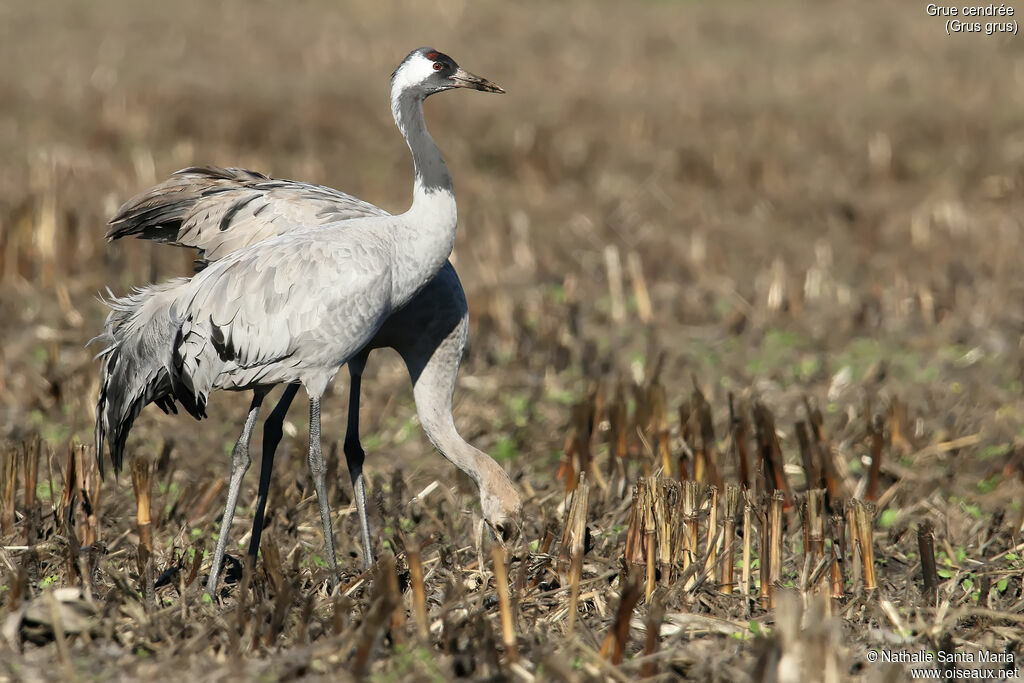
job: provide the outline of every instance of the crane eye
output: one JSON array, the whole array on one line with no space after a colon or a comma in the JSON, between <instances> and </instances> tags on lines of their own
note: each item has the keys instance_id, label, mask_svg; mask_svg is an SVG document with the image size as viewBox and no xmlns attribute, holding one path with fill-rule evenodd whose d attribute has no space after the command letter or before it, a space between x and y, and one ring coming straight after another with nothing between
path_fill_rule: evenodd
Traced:
<instances>
[{"instance_id":1,"label":"crane eye","mask_svg":"<svg viewBox=\"0 0 1024 683\"><path fill-rule=\"evenodd\" d=\"M433 65L433 69L436 71L440 71L443 67L442 63L438 62L434 62Z\"/></svg>"}]
</instances>

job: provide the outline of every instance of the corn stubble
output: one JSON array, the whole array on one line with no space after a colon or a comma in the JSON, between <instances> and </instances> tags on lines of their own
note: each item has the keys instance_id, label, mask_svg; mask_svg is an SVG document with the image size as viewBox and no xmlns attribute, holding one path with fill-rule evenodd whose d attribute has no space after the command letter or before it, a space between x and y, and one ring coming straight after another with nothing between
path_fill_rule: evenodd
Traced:
<instances>
[{"instance_id":1,"label":"corn stubble","mask_svg":"<svg viewBox=\"0 0 1024 683\"><path fill-rule=\"evenodd\" d=\"M542 666L549 674L571 676L564 659L546 655L537 633L557 633L586 673L615 678L629 671L645 677L664 674L676 653L665 645L671 634L737 629L749 619L781 628L756 644L763 657L798 656L834 676L836 655L812 662L800 643L835 643L835 628L826 618L870 606L880 590L874 535L879 504L852 496L854 489L884 497L882 454L905 448L902 436L877 415L867 422L863 453L872 464L859 484L838 467L820 412L805 400L805 416L794 424L792 441L781 437L771 410L763 403L729 397L724 443L715 437L713 409L696 385L670 421L666 390L656 368L641 386L618 381L609 392L598 386L573 407L564 456L555 475L562 478L563 514L527 520L523 538L506 548L493 543L488 554L450 544L462 524L459 512L408 498L402 472L393 474L389 500L377 499L390 529L380 560L372 570L346 574L334 594L327 595L324 573L308 564L311 544L297 542L295 526L275 527L309 505L300 488L276 489L258 563L243 562L212 605L200 599L208 539L202 534L165 543L167 525L213 525L223 481L202 482L178 493L155 493L156 483L173 479L173 458L159 458L163 474L145 456L131 459L130 477L135 494L134 535L103 539L100 481L90 449L72 444L62 471L64 485L51 515L67 542L64 565L89 601L99 594L165 620L174 615L185 623L224 611L181 645L182 651L200 651L214 641L233 662L287 644L306 648L311 656L326 656L329 642L356 677L370 675L385 658L413 652L437 653L456 675L530 677ZM12 448L0 471L4 532L37 543L49 519L36 494L39 459L50 447L36 439ZM925 521L917 532L923 579L922 608L937 607L942 584L936 569L934 529ZM30 552L9 576L8 609L17 611L33 598L28 585ZM62 639L66 644L81 631L59 613L42 634L23 628L23 637ZM114 543L115 557L134 554L134 567L102 556L105 543ZM418 521L414 536L405 527L411 517ZM18 501L18 473L26 480ZM137 643L156 634L132 636Z\"/></svg>"}]
</instances>

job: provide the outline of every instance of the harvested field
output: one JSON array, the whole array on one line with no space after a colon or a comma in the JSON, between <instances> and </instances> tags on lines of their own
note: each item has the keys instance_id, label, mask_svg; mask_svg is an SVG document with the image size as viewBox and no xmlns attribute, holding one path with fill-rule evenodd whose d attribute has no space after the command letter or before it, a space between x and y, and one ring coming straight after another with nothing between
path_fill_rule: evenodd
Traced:
<instances>
[{"instance_id":1,"label":"harvested field","mask_svg":"<svg viewBox=\"0 0 1024 683\"><path fill-rule=\"evenodd\" d=\"M946 34L944 18L927 16L924 3L460 3L447 0L398 7L377 3L136 3L108 0L72 5L49 1L0 5L0 500L0 680L182 679L575 680L891 681L929 667L949 678L1018 674L1024 616L1024 277L1019 266L1024 240L1024 45L1014 35ZM243 564L258 477L245 481L219 602L203 595L234 443L250 396L216 393L204 422L147 408L134 425L125 474L100 481L90 443L99 378L89 341L107 312L96 295L191 273L193 253L147 242L104 242L105 223L122 201L187 165L217 164L325 184L398 212L407 207L412 167L387 107L387 77L402 55L428 43L509 91L501 97L457 93L429 100L426 117L454 175L461 221L453 260L469 297L471 331L454 403L460 433L503 465L525 497L520 537L503 549L481 531L476 486L435 452L419 427L406 370L392 352L374 352L363 380L362 425L378 565L362 572L356 519L342 453L348 385L343 373L324 398L323 428L342 577L338 591L328 591L319 518L306 465L307 411L293 408L278 456L260 559L249 572ZM927 653L932 665L885 662Z\"/></svg>"}]
</instances>

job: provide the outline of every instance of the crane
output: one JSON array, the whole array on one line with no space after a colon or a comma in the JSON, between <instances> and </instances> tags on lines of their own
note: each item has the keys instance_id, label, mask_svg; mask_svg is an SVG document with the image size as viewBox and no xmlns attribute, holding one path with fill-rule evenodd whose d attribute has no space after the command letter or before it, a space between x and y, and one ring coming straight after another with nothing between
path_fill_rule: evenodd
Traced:
<instances>
[{"instance_id":1,"label":"crane","mask_svg":"<svg viewBox=\"0 0 1024 683\"><path fill-rule=\"evenodd\" d=\"M373 557L362 469L365 455L359 440L359 400L362 371L371 349L392 347L400 354L409 371L420 421L428 437L441 453L476 481L488 524L499 537L507 538L521 506L519 495L502 468L485 454L466 442L456 430L451 411L452 397L468 330L468 311L464 292L455 269L449 263L407 306L391 315L365 349L348 363L351 380L348 423L344 447L358 514L364 566L370 566ZM199 267L237 249L300 226L321 225L364 215L388 215L383 210L332 188L287 180L272 179L254 171L208 167L187 168L125 203L110 222L109 240L131 236L200 250ZM264 426L260 482L248 554L255 560L261 538L266 501L272 474L274 452L281 437L284 418L298 388L290 384ZM226 508L211 568L212 593L221 568L242 476L249 466L248 445L241 437L235 447ZM111 451L123 449L128 423L123 417L109 417ZM112 319L108 345L121 333Z\"/></svg>"},{"instance_id":2,"label":"crane","mask_svg":"<svg viewBox=\"0 0 1024 683\"><path fill-rule=\"evenodd\" d=\"M236 493L248 461L248 443L263 398L273 385L303 383L310 398L309 465L318 496L328 562L334 581L337 572L320 445L320 396L340 366L358 356L357 368L365 360L366 348L392 314L410 302L443 269L454 240L456 210L449 172L424 123L421 103L428 95L459 87L502 93L500 88L459 68L449 57L427 47L411 52L392 75L392 112L412 152L415 172L413 205L404 215L362 215L314 227L302 226L219 257L215 247L205 255L217 259L192 279L179 279L140 290L125 298L113 300L104 334L104 379L97 408L98 458L105 434L110 434L112 461L119 468L128 427L144 405L153 401L166 410L174 408L175 400L196 417L203 417L210 390L253 390L253 400L232 459L232 488ZM485 516L500 522L506 507L517 508L518 496L497 484L498 495L484 496L491 483L500 467L478 451L470 458L463 452L447 454L454 463L471 471L480 483ZM145 382L131 384L141 366ZM233 511L236 500L229 495L227 511ZM216 572L211 572L210 589L216 586Z\"/></svg>"}]
</instances>

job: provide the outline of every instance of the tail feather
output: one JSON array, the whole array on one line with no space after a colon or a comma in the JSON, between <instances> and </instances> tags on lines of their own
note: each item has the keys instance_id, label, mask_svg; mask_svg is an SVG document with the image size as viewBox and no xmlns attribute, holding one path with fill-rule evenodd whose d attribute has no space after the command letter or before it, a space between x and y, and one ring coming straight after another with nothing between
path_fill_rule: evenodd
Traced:
<instances>
[{"instance_id":1,"label":"tail feather","mask_svg":"<svg viewBox=\"0 0 1024 683\"><path fill-rule=\"evenodd\" d=\"M95 441L99 470L103 472L103 442L107 441L114 470L120 471L123 461L125 443L134 420L148 403L154 402L166 412L178 412L174 401L179 400L185 409L198 418L204 414L192 401L184 400L174 395L171 376L173 369L173 348L179 326L171 311L177 290L188 279L181 278L136 290L129 296L105 300L111 310L102 333L93 340L104 345L98 356L102 361L101 373L102 381L96 409Z\"/></svg>"}]
</instances>

